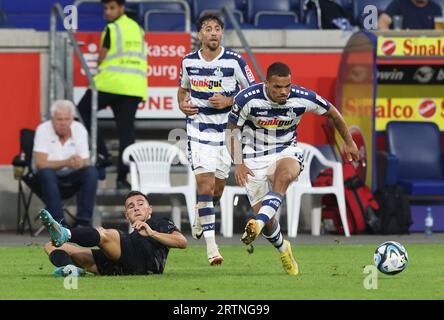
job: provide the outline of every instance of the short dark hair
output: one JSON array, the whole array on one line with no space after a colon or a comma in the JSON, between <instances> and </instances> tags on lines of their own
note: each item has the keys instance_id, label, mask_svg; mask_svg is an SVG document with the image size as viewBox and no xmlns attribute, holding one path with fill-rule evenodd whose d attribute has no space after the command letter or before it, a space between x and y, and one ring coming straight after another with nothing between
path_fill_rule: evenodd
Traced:
<instances>
[{"instance_id":1,"label":"short dark hair","mask_svg":"<svg viewBox=\"0 0 444 320\"><path fill-rule=\"evenodd\" d=\"M275 62L268 67L266 76L267 80L270 80L272 76L276 75L280 77L286 77L290 75L291 75L291 71L288 65L285 64L281 62Z\"/></svg>"},{"instance_id":2,"label":"short dark hair","mask_svg":"<svg viewBox=\"0 0 444 320\"><path fill-rule=\"evenodd\" d=\"M125 200L125 204L127 200L132 197L138 195L140 195L144 197L149 204L148 196L143 193L142 192L133 190L134 191L131 191L126 195Z\"/></svg>"},{"instance_id":3,"label":"short dark hair","mask_svg":"<svg viewBox=\"0 0 444 320\"><path fill-rule=\"evenodd\" d=\"M200 32L204 23L207 21L212 20L216 21L220 26L223 30L224 28L224 23L221 18L217 14L213 13L209 12L211 13L207 13L200 17L196 22L196 26L197 32Z\"/></svg>"},{"instance_id":4,"label":"short dark hair","mask_svg":"<svg viewBox=\"0 0 444 320\"><path fill-rule=\"evenodd\" d=\"M102 0L100 1L104 4L109 3L114 1L115 2L119 5L121 5L119 6L125 5L126 0Z\"/></svg>"}]
</instances>

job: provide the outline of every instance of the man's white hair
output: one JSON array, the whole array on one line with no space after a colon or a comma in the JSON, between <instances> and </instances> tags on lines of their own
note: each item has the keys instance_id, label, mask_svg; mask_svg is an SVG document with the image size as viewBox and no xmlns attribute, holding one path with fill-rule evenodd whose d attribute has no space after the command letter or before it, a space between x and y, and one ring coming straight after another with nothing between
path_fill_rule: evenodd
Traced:
<instances>
[{"instance_id":1,"label":"man's white hair","mask_svg":"<svg viewBox=\"0 0 444 320\"><path fill-rule=\"evenodd\" d=\"M55 113L58 112L64 112L69 111L72 115L73 117L75 114L75 107L72 101L68 100L58 100L54 101L50 108L50 111L51 117L54 117Z\"/></svg>"}]
</instances>

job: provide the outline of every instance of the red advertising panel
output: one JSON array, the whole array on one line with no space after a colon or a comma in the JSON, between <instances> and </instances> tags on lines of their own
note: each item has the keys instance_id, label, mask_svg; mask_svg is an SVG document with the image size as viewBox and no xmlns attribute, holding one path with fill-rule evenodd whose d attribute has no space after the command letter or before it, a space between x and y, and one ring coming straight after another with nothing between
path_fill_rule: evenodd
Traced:
<instances>
[{"instance_id":1,"label":"red advertising panel","mask_svg":"<svg viewBox=\"0 0 444 320\"><path fill-rule=\"evenodd\" d=\"M0 81L1 85L0 96L1 105L0 130L0 144L1 148L0 157L0 165L10 165L14 156L19 153L19 145L20 129L25 128L35 129L40 121L40 53L0 53Z\"/></svg>"},{"instance_id":2,"label":"red advertising panel","mask_svg":"<svg viewBox=\"0 0 444 320\"><path fill-rule=\"evenodd\" d=\"M148 60L148 101L143 105L141 105L137 113L137 118L184 118L178 107L176 99L181 63L183 57L190 52L191 38L190 34L184 33L145 33L145 39L147 44ZM78 32L76 36L81 45L81 49L84 54L85 59L93 75L97 72L97 61L100 45L101 33ZM74 100L78 102L87 86L87 80L84 72L81 68L80 63L76 57L74 67ZM104 110L99 113L100 118L107 118L113 116L109 110Z\"/></svg>"},{"instance_id":3,"label":"red advertising panel","mask_svg":"<svg viewBox=\"0 0 444 320\"><path fill-rule=\"evenodd\" d=\"M291 68L292 74L292 80L294 84L307 88L316 92L327 99L334 104L335 100L335 95L336 81L341 57L341 53L298 53L254 52L255 57L265 77L268 66L274 62L279 61L287 64ZM304 115L298 128L298 140L317 145L328 143L322 129L321 125L327 121L327 117L321 117L311 113L308 113ZM259 81L259 76L255 73L256 80ZM247 62L251 65L249 58ZM247 58L246 54L242 55Z\"/></svg>"}]
</instances>

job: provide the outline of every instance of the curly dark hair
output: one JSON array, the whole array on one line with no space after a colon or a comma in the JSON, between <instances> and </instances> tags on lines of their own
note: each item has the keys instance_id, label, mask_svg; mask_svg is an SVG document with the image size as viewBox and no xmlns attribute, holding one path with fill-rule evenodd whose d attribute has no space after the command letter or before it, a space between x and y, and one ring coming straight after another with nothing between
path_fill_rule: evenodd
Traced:
<instances>
[{"instance_id":1,"label":"curly dark hair","mask_svg":"<svg viewBox=\"0 0 444 320\"><path fill-rule=\"evenodd\" d=\"M121 5L125 5L126 0L102 0L100 1L104 4L109 3L115 1L118 5L123 6Z\"/></svg>"},{"instance_id":2,"label":"curly dark hair","mask_svg":"<svg viewBox=\"0 0 444 320\"><path fill-rule=\"evenodd\" d=\"M203 24L207 21L212 20L216 21L220 26L223 30L224 28L224 23L220 17L216 14L212 13L207 13L200 17L196 22L196 28L198 33L202 28Z\"/></svg>"}]
</instances>

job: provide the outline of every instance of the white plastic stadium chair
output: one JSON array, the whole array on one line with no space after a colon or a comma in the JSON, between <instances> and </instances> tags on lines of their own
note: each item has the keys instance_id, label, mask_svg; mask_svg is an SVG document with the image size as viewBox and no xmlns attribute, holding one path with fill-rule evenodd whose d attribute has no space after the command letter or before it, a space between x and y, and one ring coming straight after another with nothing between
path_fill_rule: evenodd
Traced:
<instances>
[{"instance_id":1,"label":"white plastic stadium chair","mask_svg":"<svg viewBox=\"0 0 444 320\"><path fill-rule=\"evenodd\" d=\"M192 225L194 217L194 209L196 205L196 191L195 179L190 166L184 153L176 146L168 143L155 141L141 142L132 144L125 149L123 155L123 162L130 167L131 186L132 190L136 190L146 194L183 194L185 197L190 225ZM180 163L187 166L187 185L172 186L170 182L170 171L172 163L176 159ZM180 229L181 225L181 215L180 206L173 206L173 220L176 226Z\"/></svg>"},{"instance_id":2,"label":"white plastic stadium chair","mask_svg":"<svg viewBox=\"0 0 444 320\"><path fill-rule=\"evenodd\" d=\"M224 237L233 237L233 220L234 200L235 195L247 195L245 187L235 186L225 186L220 202L221 212L221 232Z\"/></svg>"},{"instance_id":3,"label":"white plastic stadium chair","mask_svg":"<svg viewBox=\"0 0 444 320\"><path fill-rule=\"evenodd\" d=\"M304 150L304 169L301 173L297 181L293 182L289 187L286 194L287 206L288 237L296 237L298 229L299 218L301 206L302 194L332 194L336 195L338 205L342 224L344 228L344 233L348 238L350 235L347 221L342 168L342 163L329 160L315 147L305 143L298 142L297 146ZM310 175L310 169L312 161L315 156L321 164L327 167L331 167L333 171L333 186L317 187L312 186ZM316 197L316 201L311 213L312 217L312 234L319 235L321 226L321 197Z\"/></svg>"},{"instance_id":4,"label":"white plastic stadium chair","mask_svg":"<svg viewBox=\"0 0 444 320\"><path fill-rule=\"evenodd\" d=\"M221 232L224 237L233 237L233 217L234 213L233 212L235 204L234 201L236 195L247 195L246 188L238 186L225 186L220 202L221 212ZM279 220L281 209L276 214L276 218Z\"/></svg>"}]
</instances>

